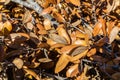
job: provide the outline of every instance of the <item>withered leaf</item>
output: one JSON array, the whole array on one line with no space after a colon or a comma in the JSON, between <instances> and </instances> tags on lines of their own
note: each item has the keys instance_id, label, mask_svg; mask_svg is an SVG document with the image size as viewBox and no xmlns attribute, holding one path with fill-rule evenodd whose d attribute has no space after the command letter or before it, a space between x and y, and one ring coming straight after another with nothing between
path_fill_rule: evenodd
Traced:
<instances>
[{"instance_id":1,"label":"withered leaf","mask_svg":"<svg viewBox=\"0 0 120 80\"><path fill-rule=\"evenodd\" d=\"M32 20L32 16L29 10L26 10L24 15L23 18L23 23L31 22Z\"/></svg>"},{"instance_id":2,"label":"withered leaf","mask_svg":"<svg viewBox=\"0 0 120 80\"><path fill-rule=\"evenodd\" d=\"M116 37L117 35L120 30L120 28L119 28L115 26L110 33L109 38L109 43L112 43Z\"/></svg>"},{"instance_id":3,"label":"withered leaf","mask_svg":"<svg viewBox=\"0 0 120 80\"><path fill-rule=\"evenodd\" d=\"M55 73L59 73L61 71L66 67L69 62L69 56L67 54L63 53L60 57L56 65L55 69Z\"/></svg>"},{"instance_id":4,"label":"withered leaf","mask_svg":"<svg viewBox=\"0 0 120 80\"><path fill-rule=\"evenodd\" d=\"M49 34L49 37L53 40L58 43L67 44L67 42L64 37L60 36L56 34Z\"/></svg>"},{"instance_id":5,"label":"withered leaf","mask_svg":"<svg viewBox=\"0 0 120 80\"><path fill-rule=\"evenodd\" d=\"M73 62L82 58L83 57L85 57L88 51L88 49L83 52L78 54L78 55L71 57L70 61Z\"/></svg>"},{"instance_id":6,"label":"withered leaf","mask_svg":"<svg viewBox=\"0 0 120 80\"><path fill-rule=\"evenodd\" d=\"M76 76L79 72L78 64L76 64L72 66L67 70L66 75L67 77L71 77Z\"/></svg>"},{"instance_id":7,"label":"withered leaf","mask_svg":"<svg viewBox=\"0 0 120 80\"><path fill-rule=\"evenodd\" d=\"M74 56L79 54L83 52L89 48L85 46L79 46L77 47L70 52L69 55Z\"/></svg>"}]
</instances>

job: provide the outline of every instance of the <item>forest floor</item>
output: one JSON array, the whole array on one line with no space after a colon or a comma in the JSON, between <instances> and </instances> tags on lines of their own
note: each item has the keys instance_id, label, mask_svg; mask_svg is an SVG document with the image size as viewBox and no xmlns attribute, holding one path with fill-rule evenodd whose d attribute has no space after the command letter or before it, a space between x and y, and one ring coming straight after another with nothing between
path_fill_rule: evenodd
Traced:
<instances>
[{"instance_id":1,"label":"forest floor","mask_svg":"<svg viewBox=\"0 0 120 80\"><path fill-rule=\"evenodd\" d=\"M0 0L0 80L119 80L120 78L120 0Z\"/></svg>"}]
</instances>

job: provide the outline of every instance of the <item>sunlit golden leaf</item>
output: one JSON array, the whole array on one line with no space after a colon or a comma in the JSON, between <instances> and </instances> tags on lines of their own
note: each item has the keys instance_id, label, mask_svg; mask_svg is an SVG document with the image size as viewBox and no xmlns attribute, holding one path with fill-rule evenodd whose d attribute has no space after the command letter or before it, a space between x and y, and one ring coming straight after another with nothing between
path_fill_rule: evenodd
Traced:
<instances>
[{"instance_id":1,"label":"sunlit golden leaf","mask_svg":"<svg viewBox=\"0 0 120 80\"><path fill-rule=\"evenodd\" d=\"M69 56L67 54L63 53L60 57L56 65L55 69L55 73L57 73L61 71L66 67L69 62Z\"/></svg>"},{"instance_id":2,"label":"sunlit golden leaf","mask_svg":"<svg viewBox=\"0 0 120 80\"><path fill-rule=\"evenodd\" d=\"M51 47L51 49L63 47L66 45L64 44L56 43L58 44L53 44Z\"/></svg>"},{"instance_id":3,"label":"sunlit golden leaf","mask_svg":"<svg viewBox=\"0 0 120 80\"><path fill-rule=\"evenodd\" d=\"M57 12L53 12L53 15L56 20L60 22L65 22L65 20L63 16L59 13Z\"/></svg>"},{"instance_id":4,"label":"sunlit golden leaf","mask_svg":"<svg viewBox=\"0 0 120 80\"><path fill-rule=\"evenodd\" d=\"M71 51L75 48L79 46L76 45L67 45L69 46L65 46L61 48L61 53L69 54L70 52Z\"/></svg>"},{"instance_id":5,"label":"sunlit golden leaf","mask_svg":"<svg viewBox=\"0 0 120 80\"><path fill-rule=\"evenodd\" d=\"M76 6L80 6L80 0L69 0L70 2L71 3L75 5Z\"/></svg>"},{"instance_id":6,"label":"sunlit golden leaf","mask_svg":"<svg viewBox=\"0 0 120 80\"><path fill-rule=\"evenodd\" d=\"M99 34L99 33L102 28L102 23L101 22L97 22L94 27L93 32L94 37L95 36Z\"/></svg>"},{"instance_id":7,"label":"sunlit golden leaf","mask_svg":"<svg viewBox=\"0 0 120 80\"><path fill-rule=\"evenodd\" d=\"M96 52L96 48L92 48L94 49L90 49L90 50L87 54L88 58L89 57L95 54Z\"/></svg>"},{"instance_id":8,"label":"sunlit golden leaf","mask_svg":"<svg viewBox=\"0 0 120 80\"><path fill-rule=\"evenodd\" d=\"M51 39L47 39L47 44L49 44L51 46L56 44L58 42L56 42Z\"/></svg>"},{"instance_id":9,"label":"sunlit golden leaf","mask_svg":"<svg viewBox=\"0 0 120 80\"><path fill-rule=\"evenodd\" d=\"M49 19L45 19L43 23L44 25L45 30L50 30L51 28L51 23Z\"/></svg>"}]
</instances>

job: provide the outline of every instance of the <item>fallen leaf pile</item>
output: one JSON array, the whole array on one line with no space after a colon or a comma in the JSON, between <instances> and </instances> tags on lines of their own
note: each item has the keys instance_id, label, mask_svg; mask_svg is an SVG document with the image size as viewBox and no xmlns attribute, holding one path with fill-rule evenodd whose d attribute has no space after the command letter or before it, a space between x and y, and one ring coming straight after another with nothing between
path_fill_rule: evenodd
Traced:
<instances>
[{"instance_id":1,"label":"fallen leaf pile","mask_svg":"<svg viewBox=\"0 0 120 80\"><path fill-rule=\"evenodd\" d=\"M0 80L112 80L116 80L120 79L120 21L120 0L0 0Z\"/></svg>"}]
</instances>

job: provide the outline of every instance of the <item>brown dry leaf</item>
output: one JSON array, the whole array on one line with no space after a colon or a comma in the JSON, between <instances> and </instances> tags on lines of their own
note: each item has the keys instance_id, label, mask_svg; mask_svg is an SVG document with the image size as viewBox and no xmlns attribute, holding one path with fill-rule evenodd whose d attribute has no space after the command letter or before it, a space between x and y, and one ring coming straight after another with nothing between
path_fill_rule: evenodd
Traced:
<instances>
[{"instance_id":1,"label":"brown dry leaf","mask_svg":"<svg viewBox=\"0 0 120 80\"><path fill-rule=\"evenodd\" d=\"M44 25L45 30L50 30L51 28L51 23L49 19L45 19L43 23Z\"/></svg>"},{"instance_id":2,"label":"brown dry leaf","mask_svg":"<svg viewBox=\"0 0 120 80\"><path fill-rule=\"evenodd\" d=\"M97 22L94 27L93 32L94 37L95 36L99 34L99 33L102 28L102 23L101 22Z\"/></svg>"},{"instance_id":3,"label":"brown dry leaf","mask_svg":"<svg viewBox=\"0 0 120 80\"><path fill-rule=\"evenodd\" d=\"M79 46L77 47L70 52L69 55L74 56L78 55L78 54L83 52L89 48L85 46Z\"/></svg>"},{"instance_id":4,"label":"brown dry leaf","mask_svg":"<svg viewBox=\"0 0 120 80\"><path fill-rule=\"evenodd\" d=\"M12 63L19 69L21 69L22 68L24 63L22 59L18 58L15 58Z\"/></svg>"},{"instance_id":5,"label":"brown dry leaf","mask_svg":"<svg viewBox=\"0 0 120 80\"><path fill-rule=\"evenodd\" d=\"M43 15L51 13L54 9L54 7L47 7L49 8L45 8L41 13L41 15Z\"/></svg>"},{"instance_id":6,"label":"brown dry leaf","mask_svg":"<svg viewBox=\"0 0 120 80\"><path fill-rule=\"evenodd\" d=\"M58 34L63 37L67 40L68 44L72 43L71 42L70 38L67 32L64 27L64 25L59 25L57 29Z\"/></svg>"},{"instance_id":7,"label":"brown dry leaf","mask_svg":"<svg viewBox=\"0 0 120 80\"><path fill-rule=\"evenodd\" d=\"M63 53L68 54L71 52L71 51L77 47L79 46L75 45L67 45L69 46L65 46L61 48L61 53L65 54Z\"/></svg>"},{"instance_id":8,"label":"brown dry leaf","mask_svg":"<svg viewBox=\"0 0 120 80\"><path fill-rule=\"evenodd\" d=\"M108 38L109 37L104 36L106 37L101 38L99 41L95 42L95 45L101 47L102 46L109 41Z\"/></svg>"},{"instance_id":9,"label":"brown dry leaf","mask_svg":"<svg viewBox=\"0 0 120 80\"><path fill-rule=\"evenodd\" d=\"M0 62L2 62L6 56L6 55L5 51L4 46L0 45Z\"/></svg>"},{"instance_id":10,"label":"brown dry leaf","mask_svg":"<svg viewBox=\"0 0 120 80\"><path fill-rule=\"evenodd\" d=\"M80 0L69 0L70 2L71 3L76 6L80 6Z\"/></svg>"},{"instance_id":11,"label":"brown dry leaf","mask_svg":"<svg viewBox=\"0 0 120 80\"><path fill-rule=\"evenodd\" d=\"M88 49L83 52L78 54L78 55L71 57L70 61L73 62L82 58L83 57L85 57L88 51Z\"/></svg>"},{"instance_id":12,"label":"brown dry leaf","mask_svg":"<svg viewBox=\"0 0 120 80\"><path fill-rule=\"evenodd\" d=\"M56 34L49 34L49 37L54 41L58 43L67 44L67 42L65 38Z\"/></svg>"},{"instance_id":13,"label":"brown dry leaf","mask_svg":"<svg viewBox=\"0 0 120 80\"><path fill-rule=\"evenodd\" d=\"M23 21L23 23L31 22L32 20L32 16L29 10L26 10L22 19Z\"/></svg>"},{"instance_id":14,"label":"brown dry leaf","mask_svg":"<svg viewBox=\"0 0 120 80\"><path fill-rule=\"evenodd\" d=\"M59 22L65 22L65 20L63 16L59 13L55 11L54 13L53 11L53 15L55 19Z\"/></svg>"},{"instance_id":15,"label":"brown dry leaf","mask_svg":"<svg viewBox=\"0 0 120 80\"><path fill-rule=\"evenodd\" d=\"M90 49L90 50L87 54L88 57L90 57L96 53L96 48L94 48Z\"/></svg>"},{"instance_id":16,"label":"brown dry leaf","mask_svg":"<svg viewBox=\"0 0 120 80\"><path fill-rule=\"evenodd\" d=\"M115 80L119 80L120 78L120 72L115 72L117 73L112 74L112 78Z\"/></svg>"},{"instance_id":17,"label":"brown dry leaf","mask_svg":"<svg viewBox=\"0 0 120 80\"><path fill-rule=\"evenodd\" d=\"M109 43L112 43L116 37L118 33L120 30L120 28L115 26L110 33L109 38Z\"/></svg>"},{"instance_id":18,"label":"brown dry leaf","mask_svg":"<svg viewBox=\"0 0 120 80\"><path fill-rule=\"evenodd\" d=\"M24 71L28 73L25 74L30 74L31 75L37 80L41 80L39 76L40 75L38 75L32 70L25 68L24 67Z\"/></svg>"},{"instance_id":19,"label":"brown dry leaf","mask_svg":"<svg viewBox=\"0 0 120 80\"><path fill-rule=\"evenodd\" d=\"M72 66L66 71L66 76L68 77L72 77L76 76L79 72L79 69L78 64L76 64Z\"/></svg>"},{"instance_id":20,"label":"brown dry leaf","mask_svg":"<svg viewBox=\"0 0 120 80\"><path fill-rule=\"evenodd\" d=\"M59 73L61 71L66 67L69 62L69 56L65 53L63 53L60 57L56 65L55 69L55 73Z\"/></svg>"}]
</instances>

